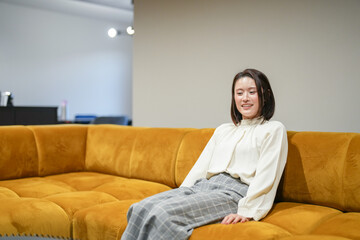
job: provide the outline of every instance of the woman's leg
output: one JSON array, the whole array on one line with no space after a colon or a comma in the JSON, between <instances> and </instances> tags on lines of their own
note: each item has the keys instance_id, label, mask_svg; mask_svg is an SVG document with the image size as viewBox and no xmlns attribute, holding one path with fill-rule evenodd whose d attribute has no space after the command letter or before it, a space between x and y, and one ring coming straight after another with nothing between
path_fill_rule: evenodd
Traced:
<instances>
[{"instance_id":1,"label":"woman's leg","mask_svg":"<svg viewBox=\"0 0 360 240\"><path fill-rule=\"evenodd\" d=\"M226 174L221 174L208 180L203 179L198 182L191 188L182 188L176 189L153 196L133 205L128 212L128 226L121 239L187 239L191 234L194 228L214 222L221 221L226 215L237 212L237 203L246 193L248 186L233 178Z\"/></svg>"},{"instance_id":2,"label":"woman's leg","mask_svg":"<svg viewBox=\"0 0 360 240\"><path fill-rule=\"evenodd\" d=\"M129 209L127 215L127 225L126 229L121 238L125 240L146 239L146 234L145 238L141 238L148 230L149 224L147 224L147 219L150 212L154 206L166 201L171 198L176 197L184 196L192 194L194 192L189 188L179 188L175 189L160 193L144 199L141 201L132 205Z\"/></svg>"},{"instance_id":3,"label":"woman's leg","mask_svg":"<svg viewBox=\"0 0 360 240\"><path fill-rule=\"evenodd\" d=\"M145 224L142 226L145 226L140 233L138 239L166 240L171 239L181 240L182 239L188 239L191 235L194 228L211 223L220 221L229 214L237 211L237 202L228 194L214 191L212 192L197 192L190 195L173 198L155 205L151 209L144 220Z\"/></svg>"}]
</instances>

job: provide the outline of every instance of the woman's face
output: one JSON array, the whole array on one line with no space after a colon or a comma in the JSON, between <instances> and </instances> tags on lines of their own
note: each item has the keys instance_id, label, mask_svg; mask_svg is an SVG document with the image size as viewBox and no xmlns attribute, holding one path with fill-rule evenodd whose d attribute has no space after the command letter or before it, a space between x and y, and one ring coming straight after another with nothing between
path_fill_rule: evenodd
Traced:
<instances>
[{"instance_id":1,"label":"woman's face","mask_svg":"<svg viewBox=\"0 0 360 240\"><path fill-rule=\"evenodd\" d=\"M238 110L242 115L243 120L244 119L251 119L257 117L258 117L259 103L258 93L256 87L255 80L249 77L245 76L237 80L235 84L234 95L236 106Z\"/></svg>"}]
</instances>

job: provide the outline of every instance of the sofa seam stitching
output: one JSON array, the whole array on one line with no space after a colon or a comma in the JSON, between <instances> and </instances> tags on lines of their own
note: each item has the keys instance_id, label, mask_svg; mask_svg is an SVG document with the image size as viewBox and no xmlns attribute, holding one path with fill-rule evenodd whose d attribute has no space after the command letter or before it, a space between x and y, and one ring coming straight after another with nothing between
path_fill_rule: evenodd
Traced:
<instances>
[{"instance_id":1,"label":"sofa seam stitching","mask_svg":"<svg viewBox=\"0 0 360 240\"><path fill-rule=\"evenodd\" d=\"M84 159L83 172L88 172L88 170L86 166L87 159L88 153L88 146L89 136L89 132L90 126L86 126L86 134L85 149L84 153L85 153Z\"/></svg>"},{"instance_id":2,"label":"sofa seam stitching","mask_svg":"<svg viewBox=\"0 0 360 240\"><path fill-rule=\"evenodd\" d=\"M177 172L176 170L178 165L178 161L177 161L178 159L180 147L183 145L183 140L185 136L186 135L191 131L187 129L187 130L182 136L180 140L180 143L177 148L176 153L174 166L173 170L174 168L174 179L175 187L179 187L176 180L177 178Z\"/></svg>"},{"instance_id":3,"label":"sofa seam stitching","mask_svg":"<svg viewBox=\"0 0 360 240\"><path fill-rule=\"evenodd\" d=\"M345 188L344 180L346 172L345 172L347 161L347 157L349 153L349 150L350 144L354 137L353 134L349 134L351 138L349 140L347 146L347 148L343 163L342 170L341 186L342 192L342 197L341 202L342 200L342 206L344 210L345 211L347 207L345 204L345 191L344 186Z\"/></svg>"},{"instance_id":4,"label":"sofa seam stitching","mask_svg":"<svg viewBox=\"0 0 360 240\"><path fill-rule=\"evenodd\" d=\"M134 153L134 151L136 144L138 140L138 136L141 129L140 128L137 132L136 130L136 134L135 139L133 143L130 156L129 161L129 165L128 163L129 171L128 169L129 173L128 176L131 180L132 176L132 172L131 169L132 165L132 161Z\"/></svg>"},{"instance_id":5,"label":"sofa seam stitching","mask_svg":"<svg viewBox=\"0 0 360 240\"><path fill-rule=\"evenodd\" d=\"M37 169L37 176L35 177L40 177L40 151L38 143L38 140L33 126L25 126L26 128L30 130L34 138L36 148L37 152L36 150L38 164Z\"/></svg>"}]
</instances>

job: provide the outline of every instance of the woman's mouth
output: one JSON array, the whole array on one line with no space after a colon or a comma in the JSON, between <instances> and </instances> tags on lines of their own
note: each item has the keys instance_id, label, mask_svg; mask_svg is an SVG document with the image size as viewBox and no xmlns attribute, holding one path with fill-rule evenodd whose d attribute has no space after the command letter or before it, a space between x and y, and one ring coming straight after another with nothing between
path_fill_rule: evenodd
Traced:
<instances>
[{"instance_id":1,"label":"woman's mouth","mask_svg":"<svg viewBox=\"0 0 360 240\"><path fill-rule=\"evenodd\" d=\"M254 104L244 104L242 105L241 105L244 110L246 110L250 109L253 105Z\"/></svg>"}]
</instances>

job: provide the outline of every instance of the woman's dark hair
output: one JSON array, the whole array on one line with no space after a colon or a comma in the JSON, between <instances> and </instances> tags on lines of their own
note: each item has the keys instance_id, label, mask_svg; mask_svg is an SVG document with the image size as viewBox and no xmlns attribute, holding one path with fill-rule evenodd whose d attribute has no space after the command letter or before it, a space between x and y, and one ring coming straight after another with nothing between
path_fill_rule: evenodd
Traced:
<instances>
[{"instance_id":1,"label":"woman's dark hair","mask_svg":"<svg viewBox=\"0 0 360 240\"><path fill-rule=\"evenodd\" d=\"M232 91L231 114L231 118L235 125L239 125L242 119L242 114L238 110L236 106L234 94L235 94L235 84L239 79L244 77L248 77L252 78L255 82L258 94L259 101L259 105L258 116L264 118L264 120L270 120L274 114L275 108L275 99L268 79L265 74L255 69L247 69L235 75L232 86Z\"/></svg>"}]
</instances>

